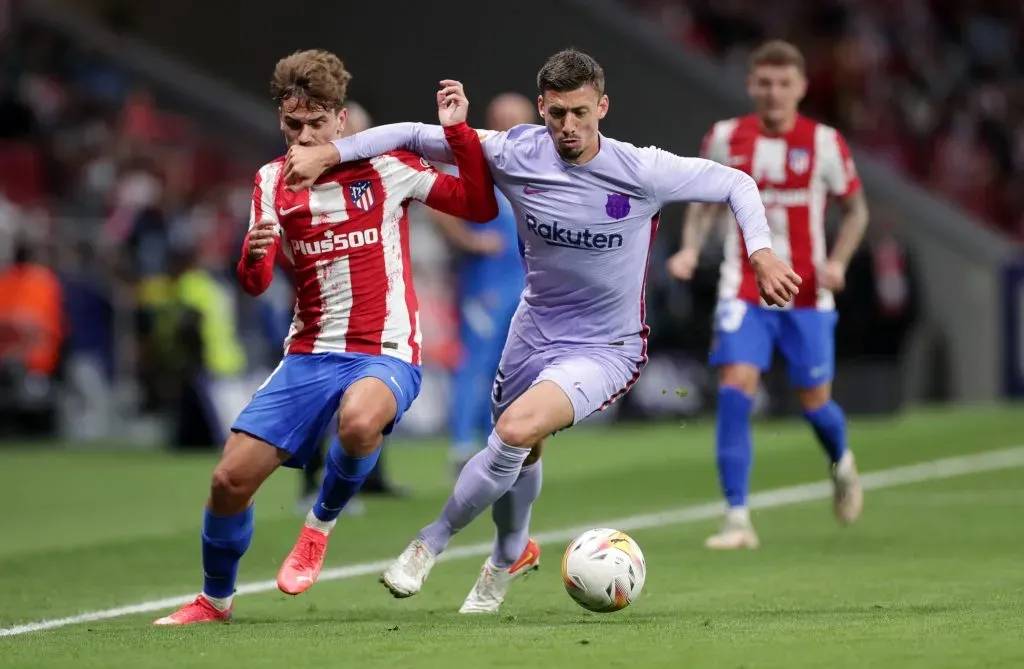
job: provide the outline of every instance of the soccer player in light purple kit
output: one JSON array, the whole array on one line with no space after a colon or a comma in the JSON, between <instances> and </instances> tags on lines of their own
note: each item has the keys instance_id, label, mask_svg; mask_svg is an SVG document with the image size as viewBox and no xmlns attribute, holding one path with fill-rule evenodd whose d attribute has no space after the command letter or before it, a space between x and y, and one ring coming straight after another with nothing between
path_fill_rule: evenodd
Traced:
<instances>
[{"instance_id":1,"label":"soccer player in light purple kit","mask_svg":"<svg viewBox=\"0 0 1024 669\"><path fill-rule=\"evenodd\" d=\"M649 253L662 205L684 201L727 203L739 222L762 295L769 304L784 305L796 294L801 279L773 253L764 209L755 181L740 171L703 159L680 157L654 147L641 148L600 135L597 124L609 112L603 70L593 58L571 49L553 55L538 73L538 107L545 126L523 125L499 133L480 132L495 183L514 207L527 268L526 286L510 330L492 392L494 427L484 448L467 463L442 511L383 573L380 579L396 598L417 595L435 562L454 535L490 506L497 531L494 548L460 612L497 612L512 581L536 567L540 551L527 532L531 508L541 489L541 446L546 437L579 422L627 393L645 365L648 329L644 321L644 290ZM440 127L413 123L380 126L321 148L292 147L285 169L285 179L292 189L304 188L331 165L403 148L445 163L453 159ZM445 80L446 94L460 94L461 83Z\"/></svg>"}]
</instances>

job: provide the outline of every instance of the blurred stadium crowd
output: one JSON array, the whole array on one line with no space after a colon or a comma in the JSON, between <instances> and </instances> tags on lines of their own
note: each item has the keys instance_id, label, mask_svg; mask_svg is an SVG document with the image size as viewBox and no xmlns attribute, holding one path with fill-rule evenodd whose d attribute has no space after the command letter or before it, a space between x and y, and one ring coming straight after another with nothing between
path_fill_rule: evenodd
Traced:
<instances>
[{"instance_id":1,"label":"blurred stadium crowd","mask_svg":"<svg viewBox=\"0 0 1024 669\"><path fill-rule=\"evenodd\" d=\"M0 361L1 410L28 417L18 427L54 427L54 394L60 388L81 406L72 431L81 436L104 434L101 418L112 404L153 416L177 415L176 442L209 443L211 426L191 435L199 409L190 388L202 377L237 378L275 365L292 300L286 280L259 301L241 298L232 274L248 216L254 170L272 155L243 154L200 121L170 107L116 64L45 26L25 20L0 35ZM693 48L704 50L742 72L746 51L766 36L786 37L805 49L812 67L808 112L841 128L854 143L943 193L991 224L1024 238L1024 90L1020 74L1024 65L1024 12L1013 2L851 0L811 4L800 0L625 0ZM899 224L878 211L867 243L850 267L852 289L840 298L841 320L838 355L895 358L918 312L913 259L892 231ZM709 340L717 259L689 286L673 285L661 268L679 240L668 225L652 265L649 313L656 347L685 349L702 359ZM447 370L458 358L447 251L421 209L415 209L416 268L427 357L432 365ZM104 403L91 427L86 409Z\"/></svg>"},{"instance_id":2,"label":"blurred stadium crowd","mask_svg":"<svg viewBox=\"0 0 1024 669\"><path fill-rule=\"evenodd\" d=\"M1024 4L1016 0L835 0L824 2L797 0L627 0L682 43L724 60L743 73L747 53L762 40L774 36L797 43L808 57L810 85L805 112L842 130L850 142L960 204L970 212L1024 241Z\"/></svg>"}]
</instances>

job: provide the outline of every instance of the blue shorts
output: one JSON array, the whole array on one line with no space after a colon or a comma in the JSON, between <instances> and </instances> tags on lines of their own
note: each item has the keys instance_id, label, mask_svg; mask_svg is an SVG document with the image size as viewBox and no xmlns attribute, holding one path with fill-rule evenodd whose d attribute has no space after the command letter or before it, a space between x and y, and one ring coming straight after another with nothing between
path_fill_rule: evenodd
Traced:
<instances>
[{"instance_id":1,"label":"blue shorts","mask_svg":"<svg viewBox=\"0 0 1024 669\"><path fill-rule=\"evenodd\" d=\"M831 381L834 377L835 357L834 331L838 316L836 312L805 308L785 310L768 309L739 300L720 301L716 310L714 330L715 337L710 355L711 364L717 366L740 363L753 365L763 372L770 368L774 350L777 346L786 361L789 379L795 387L804 389L817 387Z\"/></svg>"},{"instance_id":2,"label":"blue shorts","mask_svg":"<svg viewBox=\"0 0 1024 669\"><path fill-rule=\"evenodd\" d=\"M389 434L419 394L421 381L421 369L397 358L357 353L288 354L258 389L232 426L232 431L247 433L292 455L284 466L298 468L305 466L338 408L343 395L352 384L364 378L378 378L392 390L397 403L397 415L383 433Z\"/></svg>"}]
</instances>

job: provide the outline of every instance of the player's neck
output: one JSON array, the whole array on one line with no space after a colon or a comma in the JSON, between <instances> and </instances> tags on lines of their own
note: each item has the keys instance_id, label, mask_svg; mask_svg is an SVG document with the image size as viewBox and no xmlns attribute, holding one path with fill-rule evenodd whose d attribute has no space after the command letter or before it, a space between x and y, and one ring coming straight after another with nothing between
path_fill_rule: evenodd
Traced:
<instances>
[{"instance_id":1,"label":"player's neck","mask_svg":"<svg viewBox=\"0 0 1024 669\"><path fill-rule=\"evenodd\" d=\"M775 123L764 117L759 117L759 124L761 129L765 134L774 135L783 135L787 134L793 130L797 122L798 114L793 115L779 122Z\"/></svg>"}]
</instances>

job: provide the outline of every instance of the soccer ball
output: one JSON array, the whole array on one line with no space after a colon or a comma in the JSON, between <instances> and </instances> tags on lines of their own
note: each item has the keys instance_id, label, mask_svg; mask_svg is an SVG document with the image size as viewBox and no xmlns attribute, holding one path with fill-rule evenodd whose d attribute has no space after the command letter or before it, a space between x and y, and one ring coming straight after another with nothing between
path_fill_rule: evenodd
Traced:
<instances>
[{"instance_id":1,"label":"soccer ball","mask_svg":"<svg viewBox=\"0 0 1024 669\"><path fill-rule=\"evenodd\" d=\"M565 552L562 563L562 578L568 594L583 608L596 612L613 612L626 608L640 593L644 585L646 576L646 563L640 548L632 538L620 531L603 528L586 531L570 543Z\"/></svg>"}]
</instances>

